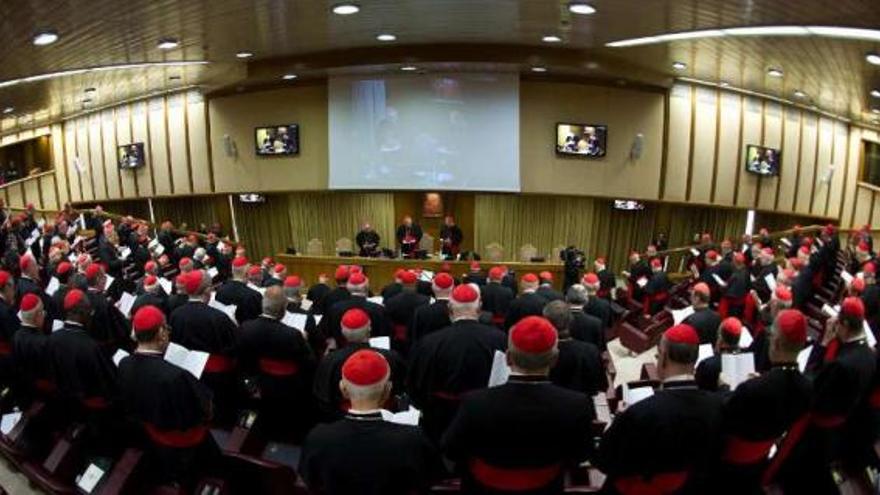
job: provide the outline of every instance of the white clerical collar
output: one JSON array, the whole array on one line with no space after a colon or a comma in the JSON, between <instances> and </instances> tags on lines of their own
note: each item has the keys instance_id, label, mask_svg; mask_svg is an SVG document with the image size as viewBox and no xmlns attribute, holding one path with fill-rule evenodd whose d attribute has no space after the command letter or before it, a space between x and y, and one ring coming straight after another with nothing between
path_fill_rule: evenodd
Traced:
<instances>
[{"instance_id":1,"label":"white clerical collar","mask_svg":"<svg viewBox=\"0 0 880 495\"><path fill-rule=\"evenodd\" d=\"M189 298L188 301L189 302L204 303L204 301L200 298Z\"/></svg>"},{"instance_id":2,"label":"white clerical collar","mask_svg":"<svg viewBox=\"0 0 880 495\"><path fill-rule=\"evenodd\" d=\"M149 355L153 355L160 356L164 355L164 352L158 350L148 349L135 349L135 354Z\"/></svg>"},{"instance_id":3,"label":"white clerical collar","mask_svg":"<svg viewBox=\"0 0 880 495\"><path fill-rule=\"evenodd\" d=\"M377 409L357 410L353 409L349 409L347 412L350 414L355 415L364 415L381 414L381 409L375 408Z\"/></svg>"},{"instance_id":4,"label":"white clerical collar","mask_svg":"<svg viewBox=\"0 0 880 495\"><path fill-rule=\"evenodd\" d=\"M674 382L691 381L695 380L694 374L681 374L675 375L664 379L662 383Z\"/></svg>"},{"instance_id":5,"label":"white clerical collar","mask_svg":"<svg viewBox=\"0 0 880 495\"><path fill-rule=\"evenodd\" d=\"M269 319L273 320L277 320L280 318L277 318L271 315L264 313L263 312L260 316L260 317Z\"/></svg>"}]
</instances>

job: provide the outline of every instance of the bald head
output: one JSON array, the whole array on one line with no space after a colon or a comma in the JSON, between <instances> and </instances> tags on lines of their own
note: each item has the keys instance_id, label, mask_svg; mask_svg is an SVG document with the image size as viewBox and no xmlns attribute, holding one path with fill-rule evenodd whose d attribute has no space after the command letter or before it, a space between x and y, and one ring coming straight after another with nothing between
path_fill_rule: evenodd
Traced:
<instances>
[{"instance_id":1,"label":"bald head","mask_svg":"<svg viewBox=\"0 0 880 495\"><path fill-rule=\"evenodd\" d=\"M267 288L263 296L262 303L262 309L263 313L277 319L281 319L284 315L286 307L287 301L281 286L272 286Z\"/></svg>"}]
</instances>

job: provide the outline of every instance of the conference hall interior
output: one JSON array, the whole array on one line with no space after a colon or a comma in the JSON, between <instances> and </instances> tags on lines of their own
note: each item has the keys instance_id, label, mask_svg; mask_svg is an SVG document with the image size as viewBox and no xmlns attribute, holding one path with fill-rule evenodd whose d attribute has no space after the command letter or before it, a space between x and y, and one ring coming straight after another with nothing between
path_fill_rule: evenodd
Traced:
<instances>
[{"instance_id":1,"label":"conference hall interior","mask_svg":"<svg viewBox=\"0 0 880 495\"><path fill-rule=\"evenodd\" d=\"M880 259L880 2L867 0L223 0L204 3L168 0L8 0L0 9L0 494L182 494L409 495L413 494L806 495L880 493Z\"/></svg>"}]
</instances>

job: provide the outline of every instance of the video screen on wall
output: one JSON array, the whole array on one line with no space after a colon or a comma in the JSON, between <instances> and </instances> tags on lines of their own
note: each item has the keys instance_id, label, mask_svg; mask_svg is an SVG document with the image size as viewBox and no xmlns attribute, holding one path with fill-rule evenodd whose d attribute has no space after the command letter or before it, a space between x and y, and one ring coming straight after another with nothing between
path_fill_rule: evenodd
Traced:
<instances>
[{"instance_id":1,"label":"video screen on wall","mask_svg":"<svg viewBox=\"0 0 880 495\"><path fill-rule=\"evenodd\" d=\"M607 134L607 126L603 125L585 124L575 124L561 123L556 125L556 152L560 154L577 156L587 158L599 158L606 156Z\"/></svg>"},{"instance_id":2,"label":"video screen on wall","mask_svg":"<svg viewBox=\"0 0 880 495\"><path fill-rule=\"evenodd\" d=\"M746 152L746 170L751 173L766 176L774 176L779 175L781 160L781 150L754 145L748 145Z\"/></svg>"},{"instance_id":3,"label":"video screen on wall","mask_svg":"<svg viewBox=\"0 0 880 495\"><path fill-rule=\"evenodd\" d=\"M280 125L261 127L255 128L255 143L257 155L265 156L284 155L293 155L299 153L299 145L298 124L287 124L285 125Z\"/></svg>"},{"instance_id":4,"label":"video screen on wall","mask_svg":"<svg viewBox=\"0 0 880 495\"><path fill-rule=\"evenodd\" d=\"M145 166L144 143L133 143L131 144L123 145L119 146L117 152L118 164L118 168L123 169L133 169Z\"/></svg>"}]
</instances>

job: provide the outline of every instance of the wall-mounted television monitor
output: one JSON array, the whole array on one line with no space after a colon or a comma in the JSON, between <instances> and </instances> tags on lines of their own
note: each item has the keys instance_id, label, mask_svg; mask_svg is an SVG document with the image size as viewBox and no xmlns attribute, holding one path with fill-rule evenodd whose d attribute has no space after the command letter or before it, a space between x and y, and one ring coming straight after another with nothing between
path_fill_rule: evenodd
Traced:
<instances>
[{"instance_id":1,"label":"wall-mounted television monitor","mask_svg":"<svg viewBox=\"0 0 880 495\"><path fill-rule=\"evenodd\" d=\"M240 202L244 204L265 203L267 198L263 195L254 193L247 193L245 194L240 194L239 197Z\"/></svg>"},{"instance_id":2,"label":"wall-mounted television monitor","mask_svg":"<svg viewBox=\"0 0 880 495\"><path fill-rule=\"evenodd\" d=\"M629 211L639 211L645 209L645 204L641 202L632 200L621 200L617 199L619 200L614 200L613 207L618 210Z\"/></svg>"},{"instance_id":3,"label":"wall-mounted television monitor","mask_svg":"<svg viewBox=\"0 0 880 495\"><path fill-rule=\"evenodd\" d=\"M556 128L556 154L568 155L586 158L597 158L604 157L606 153L607 137L607 125L557 123Z\"/></svg>"},{"instance_id":4,"label":"wall-mounted television monitor","mask_svg":"<svg viewBox=\"0 0 880 495\"><path fill-rule=\"evenodd\" d=\"M141 167L145 165L144 143L135 143L119 146L117 152L118 164L118 168L123 169L133 169Z\"/></svg>"},{"instance_id":5,"label":"wall-mounted television monitor","mask_svg":"<svg viewBox=\"0 0 880 495\"><path fill-rule=\"evenodd\" d=\"M299 153L299 145L298 124L286 124L261 127L255 128L255 142L256 154L262 156L294 155Z\"/></svg>"},{"instance_id":6,"label":"wall-mounted television monitor","mask_svg":"<svg viewBox=\"0 0 880 495\"><path fill-rule=\"evenodd\" d=\"M746 151L746 170L751 173L764 176L776 176L780 174L781 156L781 150L755 145L748 145Z\"/></svg>"}]
</instances>

